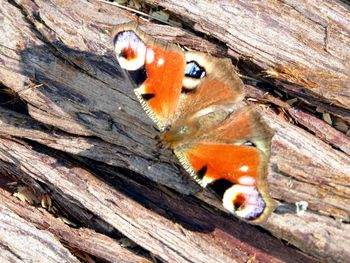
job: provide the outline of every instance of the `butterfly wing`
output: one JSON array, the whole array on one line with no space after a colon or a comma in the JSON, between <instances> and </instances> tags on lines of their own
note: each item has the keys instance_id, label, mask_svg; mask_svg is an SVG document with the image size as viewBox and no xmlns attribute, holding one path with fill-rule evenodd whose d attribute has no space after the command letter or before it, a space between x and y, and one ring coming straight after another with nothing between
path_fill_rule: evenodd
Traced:
<instances>
[{"instance_id":1,"label":"butterfly wing","mask_svg":"<svg viewBox=\"0 0 350 263\"><path fill-rule=\"evenodd\" d=\"M220 59L197 52L185 52L186 66L185 75L183 83L183 90L178 108L177 109L177 119L185 119L192 115L203 115L202 109L206 113L210 110L219 107L225 107L229 104L232 105L237 102L241 101L244 97L243 86L241 81L235 72L229 59Z\"/></svg>"},{"instance_id":2,"label":"butterfly wing","mask_svg":"<svg viewBox=\"0 0 350 263\"><path fill-rule=\"evenodd\" d=\"M135 92L144 109L151 118L157 125L160 130L164 130L169 124L173 118L181 93L186 61L182 50L174 45L164 44L145 35L138 27L136 23L128 23L117 27L114 31L114 47L119 64L123 69L127 70L136 87Z\"/></svg>"},{"instance_id":3,"label":"butterfly wing","mask_svg":"<svg viewBox=\"0 0 350 263\"><path fill-rule=\"evenodd\" d=\"M270 152L270 145L272 134L270 130L263 121L258 113L248 106L246 106L231 114L215 128L193 139L193 141L185 144L181 144L176 147L174 151L182 164L189 173L204 187L208 186L218 194L222 199L225 208L239 217L252 223L261 223L267 218L275 207L275 203L270 197L266 180L267 172L267 168Z\"/></svg>"}]
</instances>

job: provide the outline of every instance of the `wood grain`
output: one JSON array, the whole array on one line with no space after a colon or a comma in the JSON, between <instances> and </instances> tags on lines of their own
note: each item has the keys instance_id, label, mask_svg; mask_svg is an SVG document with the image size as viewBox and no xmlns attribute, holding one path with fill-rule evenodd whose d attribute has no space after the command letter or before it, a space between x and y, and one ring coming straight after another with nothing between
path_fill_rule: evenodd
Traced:
<instances>
[{"instance_id":1,"label":"wood grain","mask_svg":"<svg viewBox=\"0 0 350 263\"><path fill-rule=\"evenodd\" d=\"M276 133L273 142L269 179L272 196L284 205L299 201L309 202L308 210L302 217L292 213L276 213L260 228L247 225L214 208L217 204L210 193L203 191L188 176L168 149L159 149L155 138L158 134L136 100L129 82L113 57L110 32L114 25L136 19L143 29L155 37L221 56L226 56L251 62L240 64L245 70L250 69L253 75L265 79L264 71L297 64L314 72L324 71L328 62L330 75L348 76L342 56L350 54L347 48L349 27L347 23L345 5L334 1L332 12L332 30L343 31L328 43L328 51L316 49L322 26L309 33L318 16L328 12L328 3L317 9L311 0L308 7L274 1L255 5L254 10L248 3L219 1L216 7L209 1L197 1L198 5L188 8L180 1L176 5L170 1L159 3L185 18L191 28L215 37L226 45L211 42L182 29L146 22L121 9L97 1L19 0L10 2L1 0L0 59L1 103L0 110L0 168L6 175L31 187L39 194L49 193L62 210L81 225L97 231L102 234L88 234L101 245L94 249L78 237L79 232L59 224L51 234L62 240L61 230L67 231L64 241L90 255L113 262L117 255L104 248L107 244L120 249L113 238L113 231L129 238L145 250L164 262L244 262L254 260L258 262L312 262L326 259L331 262L344 262L349 257L350 179L349 138L301 108L293 107L255 87L247 86L247 95L260 101L255 105ZM290 79L294 77L284 69L275 82L282 89L315 106L322 105L333 114L347 121L347 84L338 84L334 89L312 76L309 80L322 82L317 88ZM236 25L222 12L222 19L218 19L214 12L204 14L203 9L224 7L236 17ZM280 43L294 37L299 28L302 39L312 38L316 44L306 48L304 42L290 42L286 47ZM125 262L131 259L149 260L121 250L125 255ZM20 203L4 207L18 216ZM283 27L284 38L270 37ZM278 112L282 108L293 118L292 122ZM249 22L253 13L258 17L255 26ZM307 12L313 19L296 19ZM284 10L284 15L277 19L276 10ZM11 202L1 195L0 205ZM283 244L281 238L297 248ZM267 8L267 4L276 5L275 9ZM258 38L256 29L262 33ZM296 24L288 28L291 21ZM335 42L345 48L336 47Z\"/></svg>"},{"instance_id":2,"label":"wood grain","mask_svg":"<svg viewBox=\"0 0 350 263\"><path fill-rule=\"evenodd\" d=\"M262 262L280 262L287 261L290 254L294 255L294 262L314 261L285 246L281 246L280 242L267 234L259 232L254 227L218 215L200 207L197 202L191 198L186 198L186 203L180 196L170 192L161 192L157 189L150 186L140 184L116 172L111 168L94 165L99 174L93 174L73 163L60 154L46 152L44 148L36 147L37 151L32 147L17 142L4 139L0 139L0 165L3 170L15 176L22 181L35 180L31 185L38 194L49 193L64 210L68 210L73 218L97 229L106 228L112 228L116 229L158 257L167 262L228 262L234 259L246 261L253 257ZM254 238L252 243L249 237Z\"/></svg>"},{"instance_id":3,"label":"wood grain","mask_svg":"<svg viewBox=\"0 0 350 263\"><path fill-rule=\"evenodd\" d=\"M22 244L17 248L25 256L21 256L22 260L27 259L32 259L40 262L44 257L46 261L55 262L80 262L70 255L75 251L85 252L98 258L112 262L131 262L146 263L152 261L144 257L137 255L120 245L118 241L100 233L96 233L93 229L83 228L85 227L74 228L64 223L62 213L60 218L56 218L43 208L37 208L29 205L25 202L21 202L6 191L0 188L0 199L5 211L12 214L11 222L7 222L18 234L23 232L23 228L30 226L34 229L35 236L47 236L51 238L50 243L58 244L68 246L69 250L62 248L56 252L60 257L54 260L52 256L44 255L54 252L53 245L48 245L46 239L42 242L44 247L38 247L36 254L37 258L35 258L29 253L34 250L30 247L34 242L29 240L33 238L23 234L23 237L12 240L13 243L9 244L7 248L11 248ZM11 249L3 249L4 252L10 252ZM9 227L3 227L6 231L10 231ZM5 226L4 215L2 222ZM23 239L22 242L18 242L18 239ZM19 216L20 219L13 220ZM14 237L12 233L9 237ZM63 254L61 250L66 250ZM22 220L20 224L17 221ZM25 246L21 246L24 242ZM2 239L2 244L5 242ZM61 242L60 244L57 239Z\"/></svg>"},{"instance_id":4,"label":"wood grain","mask_svg":"<svg viewBox=\"0 0 350 263\"><path fill-rule=\"evenodd\" d=\"M39 262L44 258L48 261L53 262L79 262L61 243L48 233L38 230L31 224L27 222L1 204L0 207L0 220L1 224L0 232L1 230L0 241L1 245L0 247L2 262L22 262L28 259Z\"/></svg>"},{"instance_id":5,"label":"wood grain","mask_svg":"<svg viewBox=\"0 0 350 263\"><path fill-rule=\"evenodd\" d=\"M314 0L298 2L288 0L270 1L229 1L225 0L215 1L198 0L200 1L145 0L149 3L159 5L174 13L179 13L191 22L191 27L198 31L216 38L224 43L231 49L230 54L238 60L248 60L250 65L254 64L258 69L254 74L266 76L279 80L278 84L289 93L310 103L321 107L348 120L350 116L350 94L349 90L350 70L350 63L348 59L350 51L350 15L349 6L346 2L334 0L325 2Z\"/></svg>"}]
</instances>

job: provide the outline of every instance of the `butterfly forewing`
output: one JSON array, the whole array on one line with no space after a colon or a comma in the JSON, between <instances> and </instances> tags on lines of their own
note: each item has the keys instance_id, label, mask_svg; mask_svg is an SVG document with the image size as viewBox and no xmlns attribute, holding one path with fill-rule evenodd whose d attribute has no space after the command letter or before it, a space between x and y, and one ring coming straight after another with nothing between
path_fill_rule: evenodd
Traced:
<instances>
[{"instance_id":1,"label":"butterfly forewing","mask_svg":"<svg viewBox=\"0 0 350 263\"><path fill-rule=\"evenodd\" d=\"M180 97L185 69L185 58L183 53L180 49L173 45L165 45L146 36L143 32L139 30L136 24L131 23L116 27L114 37L114 45L117 58L121 67L127 70L136 86L135 92L142 105L148 114L157 125L159 129L163 130L172 121Z\"/></svg>"}]
</instances>

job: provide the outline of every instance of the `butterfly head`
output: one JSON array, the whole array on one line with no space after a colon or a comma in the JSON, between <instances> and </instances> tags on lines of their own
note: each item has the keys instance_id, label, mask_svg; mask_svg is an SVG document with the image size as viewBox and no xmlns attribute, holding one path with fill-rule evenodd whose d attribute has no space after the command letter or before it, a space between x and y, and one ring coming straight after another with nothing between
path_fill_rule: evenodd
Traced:
<instances>
[{"instance_id":1,"label":"butterfly head","mask_svg":"<svg viewBox=\"0 0 350 263\"><path fill-rule=\"evenodd\" d=\"M182 142L186 140L186 138L191 138L195 135L198 130L197 123L192 121L193 122L189 121L186 123L179 122L177 125L172 126L171 128L169 127L163 132L161 136L161 140L167 146L173 148L177 146L179 142Z\"/></svg>"}]
</instances>

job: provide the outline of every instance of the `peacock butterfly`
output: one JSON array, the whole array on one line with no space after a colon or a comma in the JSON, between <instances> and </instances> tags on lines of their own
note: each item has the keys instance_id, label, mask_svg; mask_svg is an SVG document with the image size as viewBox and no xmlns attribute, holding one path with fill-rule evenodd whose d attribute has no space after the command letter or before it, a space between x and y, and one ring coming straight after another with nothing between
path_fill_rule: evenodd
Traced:
<instances>
[{"instance_id":1,"label":"peacock butterfly","mask_svg":"<svg viewBox=\"0 0 350 263\"><path fill-rule=\"evenodd\" d=\"M137 23L127 23L116 27L113 33L113 41L117 59L121 67L128 72L135 85L135 93L143 108L162 133L161 135L162 143L170 147L189 174L203 187L210 186L222 199L223 207L240 218L251 223L259 224L265 221L274 209L276 203L270 198L266 177L272 136L272 132L254 108L245 103L243 85L229 59L222 59L198 52L185 52L173 44L163 43L148 36L139 29Z\"/></svg>"}]
</instances>

